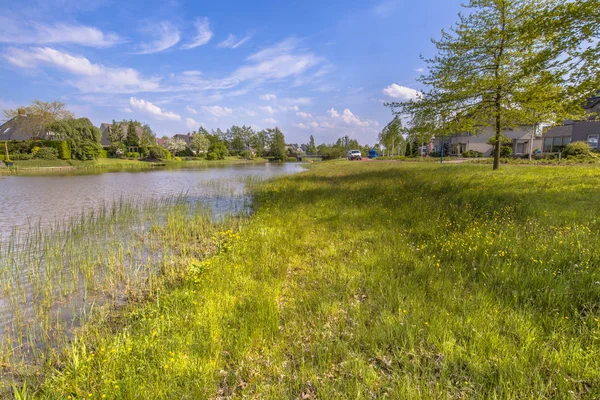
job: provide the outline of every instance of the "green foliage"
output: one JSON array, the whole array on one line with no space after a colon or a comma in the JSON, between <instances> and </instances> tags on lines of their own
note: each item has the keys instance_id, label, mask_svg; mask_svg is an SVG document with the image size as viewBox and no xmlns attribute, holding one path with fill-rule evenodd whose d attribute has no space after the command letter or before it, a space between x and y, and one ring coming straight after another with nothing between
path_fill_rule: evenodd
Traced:
<instances>
[{"instance_id":1,"label":"green foliage","mask_svg":"<svg viewBox=\"0 0 600 400\"><path fill-rule=\"evenodd\" d=\"M190 146L192 150L196 152L196 154L205 154L210 146L210 142L206 134L198 133L194 133L191 138Z\"/></svg>"},{"instance_id":2,"label":"green foliage","mask_svg":"<svg viewBox=\"0 0 600 400\"><path fill-rule=\"evenodd\" d=\"M483 153L473 150L469 150L462 153L462 157L469 158L476 158L483 157Z\"/></svg>"},{"instance_id":3,"label":"green foliage","mask_svg":"<svg viewBox=\"0 0 600 400\"><path fill-rule=\"evenodd\" d=\"M182 160L182 158L177 156L172 159L177 162L181 162Z\"/></svg>"},{"instance_id":4,"label":"green foliage","mask_svg":"<svg viewBox=\"0 0 600 400\"><path fill-rule=\"evenodd\" d=\"M229 154L228 150L224 142L220 140L218 140L211 143L208 149L207 160L222 160L226 158Z\"/></svg>"},{"instance_id":5,"label":"green foliage","mask_svg":"<svg viewBox=\"0 0 600 400\"><path fill-rule=\"evenodd\" d=\"M511 157L513 153L513 149L512 146L501 146L500 151L500 157L504 157L503 158L507 157Z\"/></svg>"},{"instance_id":6,"label":"green foliage","mask_svg":"<svg viewBox=\"0 0 600 400\"><path fill-rule=\"evenodd\" d=\"M102 134L100 130L91 123L89 119L85 118L77 119L66 119L52 123L48 128L55 133L56 137L67 141L70 145L72 158L80 160L92 160L97 158L100 150L102 149L100 142Z\"/></svg>"},{"instance_id":7,"label":"green foliage","mask_svg":"<svg viewBox=\"0 0 600 400\"><path fill-rule=\"evenodd\" d=\"M100 150L98 154L98 158L108 158L108 150L107 150L104 149Z\"/></svg>"},{"instance_id":8,"label":"green foliage","mask_svg":"<svg viewBox=\"0 0 600 400\"><path fill-rule=\"evenodd\" d=\"M563 156L582 157L587 157L591 156L591 147L587 143L580 141L572 142L567 145L562 152Z\"/></svg>"},{"instance_id":9,"label":"green foliage","mask_svg":"<svg viewBox=\"0 0 600 400\"><path fill-rule=\"evenodd\" d=\"M136 129L138 126L141 127L139 123L136 124L134 121L129 121L127 124L127 131L125 139L125 145L129 147L138 147L140 144L140 137L139 137Z\"/></svg>"},{"instance_id":10,"label":"green foliage","mask_svg":"<svg viewBox=\"0 0 600 400\"><path fill-rule=\"evenodd\" d=\"M128 154L127 152L127 157L132 158L136 158L136 159L141 157L140 153L138 152L129 152Z\"/></svg>"},{"instance_id":11,"label":"green foliage","mask_svg":"<svg viewBox=\"0 0 600 400\"><path fill-rule=\"evenodd\" d=\"M40 149L33 154L33 158L37 159L50 160L54 160L58 159L58 152L56 149L52 148L38 148Z\"/></svg>"},{"instance_id":12,"label":"green foliage","mask_svg":"<svg viewBox=\"0 0 600 400\"><path fill-rule=\"evenodd\" d=\"M240 157L244 159L250 160L254 159L253 153L249 150L246 150L241 153L240 152Z\"/></svg>"},{"instance_id":13,"label":"green foliage","mask_svg":"<svg viewBox=\"0 0 600 400\"><path fill-rule=\"evenodd\" d=\"M166 150L159 146L153 146L155 147L150 147L148 150L148 159L153 160L157 160L166 159Z\"/></svg>"}]
</instances>

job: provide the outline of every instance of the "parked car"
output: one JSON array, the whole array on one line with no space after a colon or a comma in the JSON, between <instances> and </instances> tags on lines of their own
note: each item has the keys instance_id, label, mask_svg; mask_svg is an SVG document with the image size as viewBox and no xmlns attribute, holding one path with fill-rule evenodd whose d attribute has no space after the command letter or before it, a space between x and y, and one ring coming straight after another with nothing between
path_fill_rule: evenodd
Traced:
<instances>
[{"instance_id":1,"label":"parked car","mask_svg":"<svg viewBox=\"0 0 600 400\"><path fill-rule=\"evenodd\" d=\"M369 159L378 158L378 152L374 149L373 149L369 151L368 156Z\"/></svg>"},{"instance_id":2,"label":"parked car","mask_svg":"<svg viewBox=\"0 0 600 400\"><path fill-rule=\"evenodd\" d=\"M347 155L347 159L351 161L354 160L360 160L362 159L362 155L360 151L358 150L350 150Z\"/></svg>"}]
</instances>

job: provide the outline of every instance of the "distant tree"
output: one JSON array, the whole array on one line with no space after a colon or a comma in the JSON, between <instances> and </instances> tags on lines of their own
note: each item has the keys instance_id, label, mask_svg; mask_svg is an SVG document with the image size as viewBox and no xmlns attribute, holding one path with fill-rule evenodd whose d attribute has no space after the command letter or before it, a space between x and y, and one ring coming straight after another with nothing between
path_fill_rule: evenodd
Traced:
<instances>
[{"instance_id":1,"label":"distant tree","mask_svg":"<svg viewBox=\"0 0 600 400\"><path fill-rule=\"evenodd\" d=\"M139 145L143 147L147 147L155 146L156 144L156 135L148 124L143 124L142 127L142 133L139 140Z\"/></svg>"},{"instance_id":2,"label":"distant tree","mask_svg":"<svg viewBox=\"0 0 600 400\"><path fill-rule=\"evenodd\" d=\"M222 140L216 140L211 143L208 149L207 159L212 160L222 160L226 158L229 154L227 147Z\"/></svg>"},{"instance_id":3,"label":"distant tree","mask_svg":"<svg viewBox=\"0 0 600 400\"><path fill-rule=\"evenodd\" d=\"M280 160L284 160L287 156L284 134L280 130L279 128L275 128L269 130L272 138L269 147L269 154L273 159Z\"/></svg>"},{"instance_id":4,"label":"distant tree","mask_svg":"<svg viewBox=\"0 0 600 400\"><path fill-rule=\"evenodd\" d=\"M71 147L71 154L72 158L82 160L89 160L96 159L99 153L102 148L100 142L102 135L101 131L91 123L89 119L85 118L77 119L65 119L56 121L49 125L49 129L56 134L57 139L67 140Z\"/></svg>"},{"instance_id":5,"label":"distant tree","mask_svg":"<svg viewBox=\"0 0 600 400\"><path fill-rule=\"evenodd\" d=\"M191 142L190 146L192 150L196 152L196 154L202 154L206 153L210 145L210 142L206 134L196 133L191 135Z\"/></svg>"},{"instance_id":6,"label":"distant tree","mask_svg":"<svg viewBox=\"0 0 600 400\"><path fill-rule=\"evenodd\" d=\"M187 146L186 142L181 139L175 138L168 138L164 144L164 146L170 153L175 154L185 150Z\"/></svg>"},{"instance_id":7,"label":"distant tree","mask_svg":"<svg viewBox=\"0 0 600 400\"><path fill-rule=\"evenodd\" d=\"M136 147L139 146L140 142L140 138L138 134L137 129L139 126L141 129L141 124L135 122L138 122L130 120L127 124L127 131L125 141L126 146Z\"/></svg>"},{"instance_id":8,"label":"distant tree","mask_svg":"<svg viewBox=\"0 0 600 400\"><path fill-rule=\"evenodd\" d=\"M316 147L313 135L310 135L310 138L307 150L305 151L308 153L316 153L317 150Z\"/></svg>"},{"instance_id":9,"label":"distant tree","mask_svg":"<svg viewBox=\"0 0 600 400\"><path fill-rule=\"evenodd\" d=\"M271 138L270 137L270 131L264 130L255 133L250 140L250 146L254 148L256 152L257 156L262 157L266 154Z\"/></svg>"},{"instance_id":10,"label":"distant tree","mask_svg":"<svg viewBox=\"0 0 600 400\"><path fill-rule=\"evenodd\" d=\"M385 126L378 136L378 139L381 144L393 154L396 153L396 148L400 146L403 139L402 135L404 131L403 127L402 122L398 116L395 116L393 120Z\"/></svg>"}]
</instances>

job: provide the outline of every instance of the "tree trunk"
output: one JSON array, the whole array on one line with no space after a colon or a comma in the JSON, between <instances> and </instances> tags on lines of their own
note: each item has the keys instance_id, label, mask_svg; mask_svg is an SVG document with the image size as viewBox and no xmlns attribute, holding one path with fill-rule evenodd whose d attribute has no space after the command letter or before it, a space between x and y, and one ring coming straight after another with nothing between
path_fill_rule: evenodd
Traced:
<instances>
[{"instance_id":1,"label":"tree trunk","mask_svg":"<svg viewBox=\"0 0 600 400\"><path fill-rule=\"evenodd\" d=\"M537 127L535 124L532 130L531 139L529 147L529 161L531 161L532 160L533 150L534 137Z\"/></svg>"},{"instance_id":2,"label":"tree trunk","mask_svg":"<svg viewBox=\"0 0 600 400\"><path fill-rule=\"evenodd\" d=\"M501 142L500 144L501 132L501 125L500 116L498 112L497 113L496 117L495 132L495 144L494 153L493 170L495 170L499 169L500 152Z\"/></svg>"}]
</instances>

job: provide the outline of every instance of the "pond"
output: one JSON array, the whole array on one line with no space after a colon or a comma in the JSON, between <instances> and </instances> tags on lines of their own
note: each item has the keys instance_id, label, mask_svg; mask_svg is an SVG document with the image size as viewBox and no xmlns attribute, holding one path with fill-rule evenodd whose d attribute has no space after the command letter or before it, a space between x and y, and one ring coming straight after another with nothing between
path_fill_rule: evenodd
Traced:
<instances>
[{"instance_id":1,"label":"pond","mask_svg":"<svg viewBox=\"0 0 600 400\"><path fill-rule=\"evenodd\" d=\"M147 289L148 282L153 283L159 271L169 270L173 260L201 257L214 242L229 215L243 214L250 210L251 201L247 188L251 184L280 175L301 172L306 168L301 164L242 164L188 169L161 169L131 172L109 172L97 174L65 173L40 176L0 176L0 363L18 360L29 362L40 357L40 351L60 347L99 305L119 305L129 293Z\"/></svg>"},{"instance_id":2,"label":"pond","mask_svg":"<svg viewBox=\"0 0 600 400\"><path fill-rule=\"evenodd\" d=\"M38 176L0 176L0 240L9 236L13 227L30 227L67 219L104 204L108 204L120 198L141 200L182 194L191 199L201 201L212 207L216 214L235 212L248 201L244 190L247 182L266 179L279 175L300 172L305 168L302 164L287 163L285 164L243 164L187 169L160 169L130 172L111 172L92 174L83 174L76 172Z\"/></svg>"}]
</instances>

